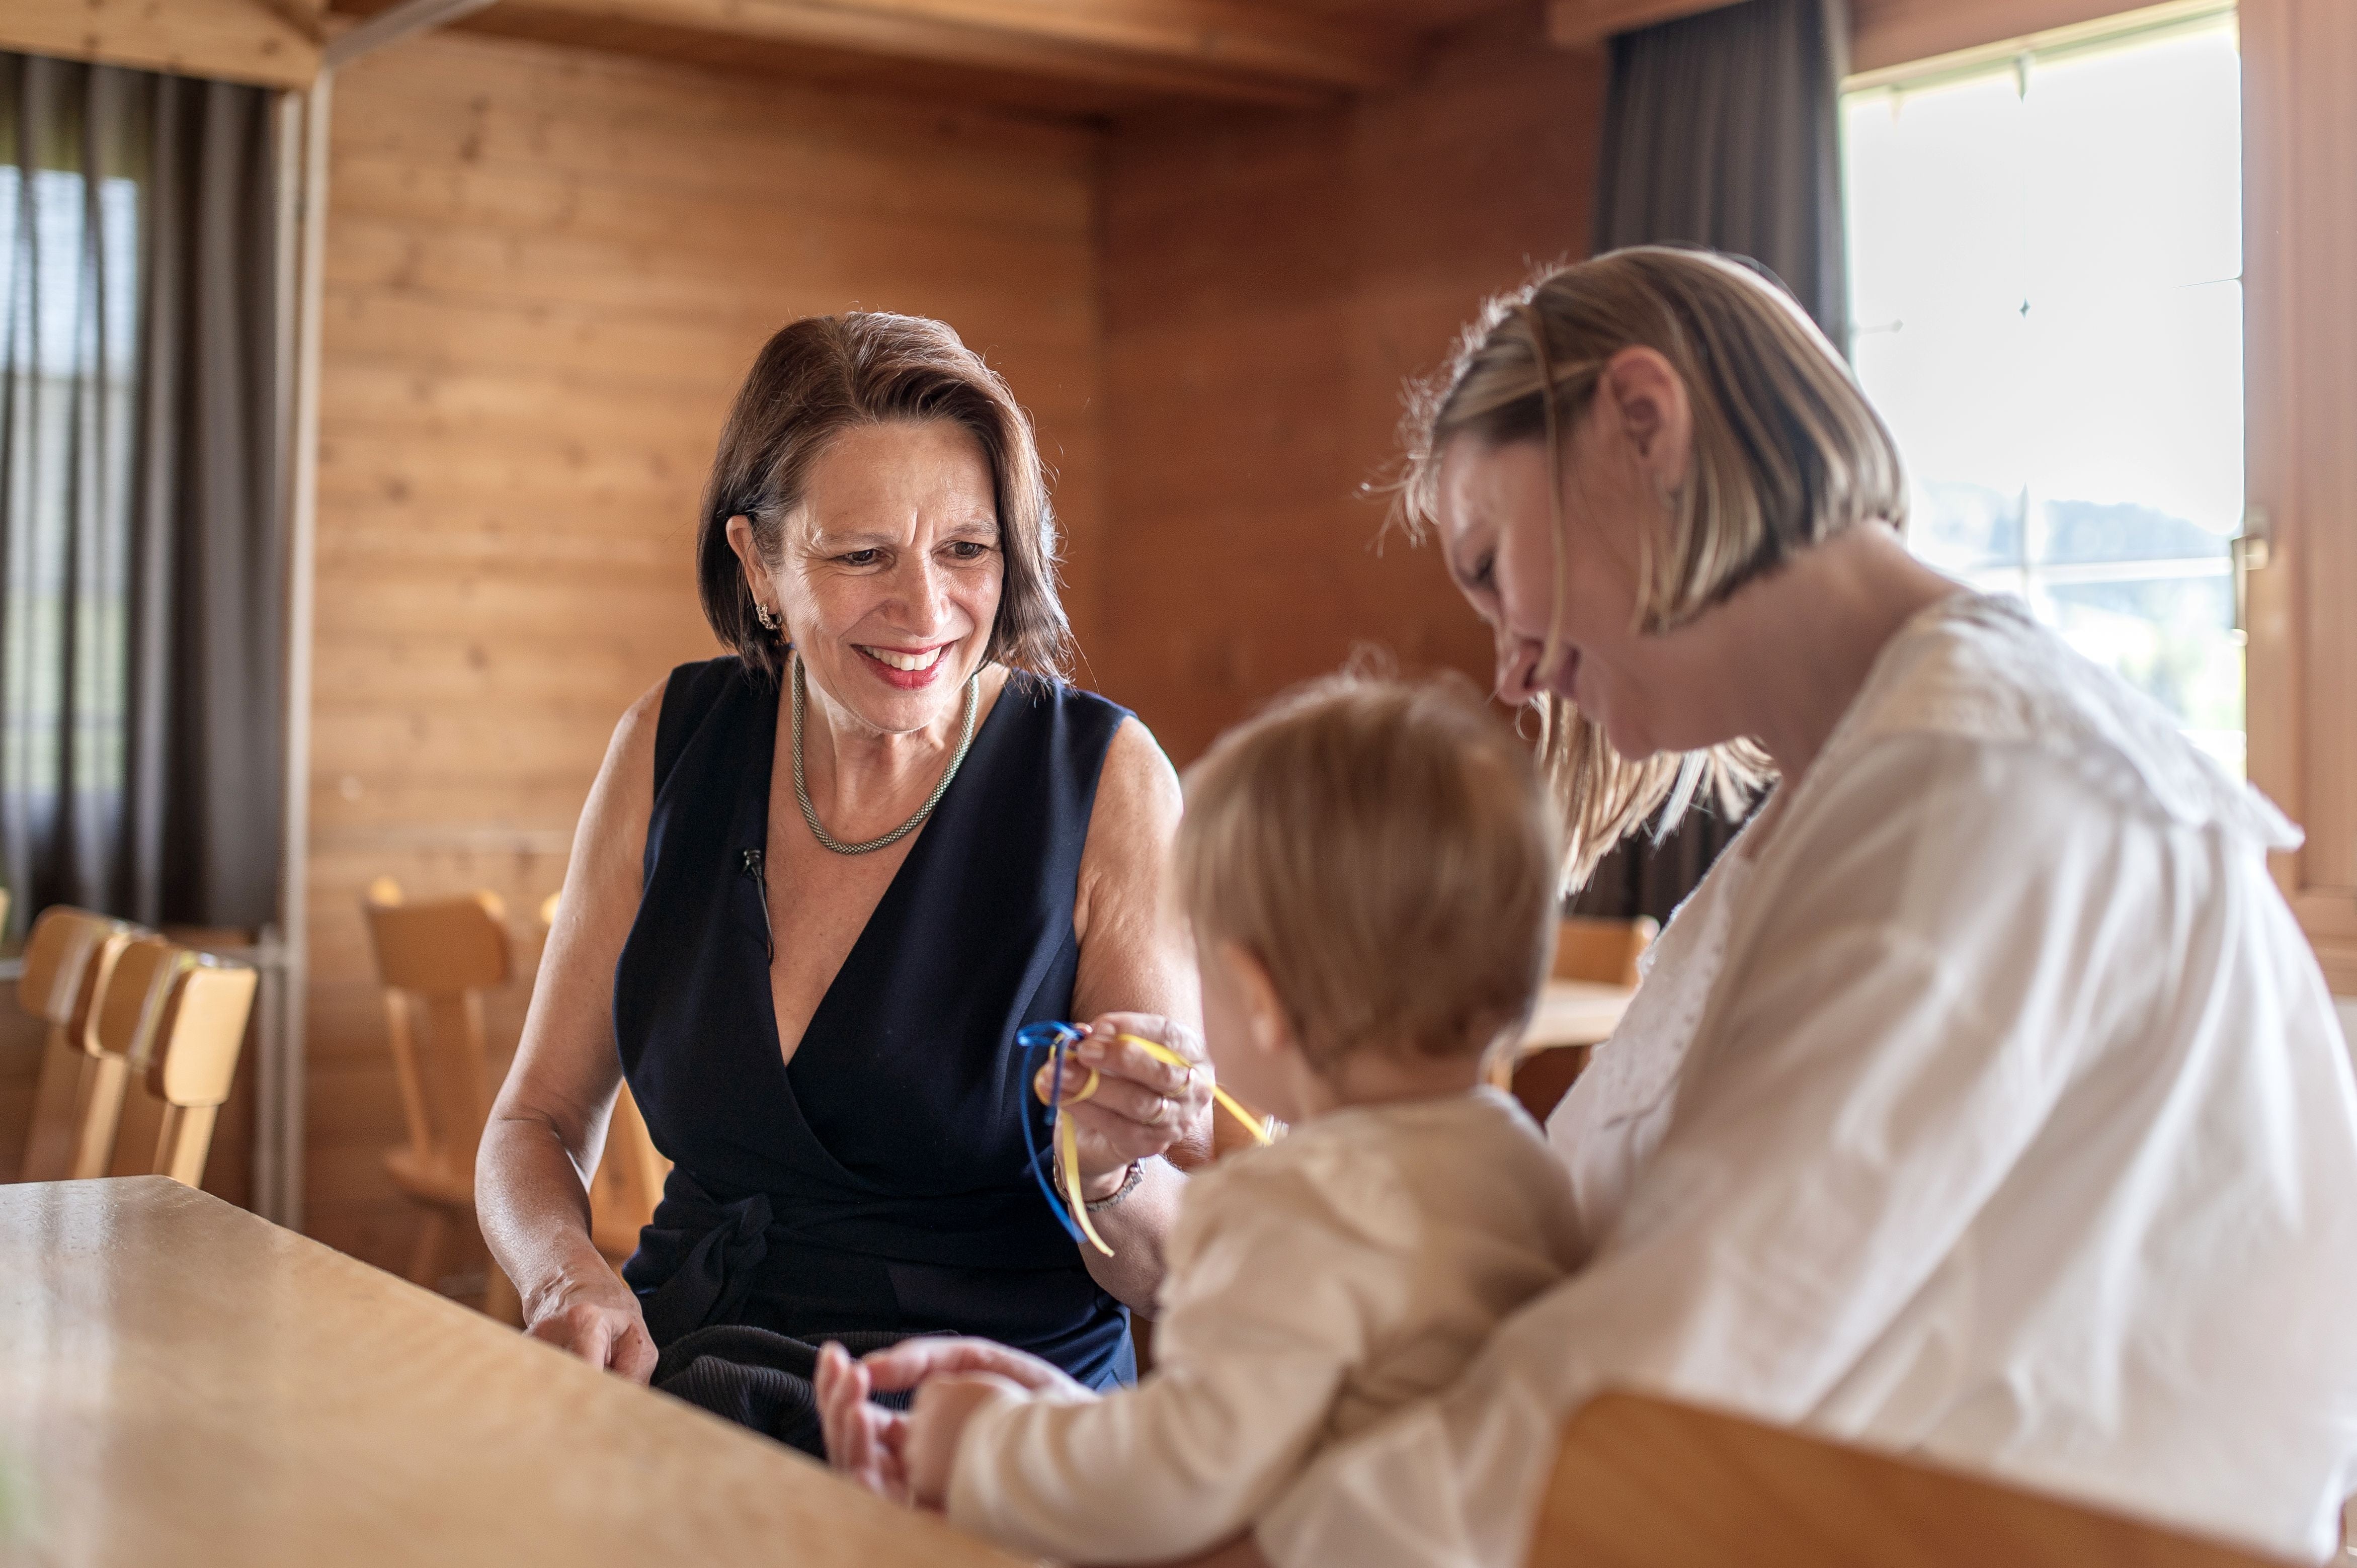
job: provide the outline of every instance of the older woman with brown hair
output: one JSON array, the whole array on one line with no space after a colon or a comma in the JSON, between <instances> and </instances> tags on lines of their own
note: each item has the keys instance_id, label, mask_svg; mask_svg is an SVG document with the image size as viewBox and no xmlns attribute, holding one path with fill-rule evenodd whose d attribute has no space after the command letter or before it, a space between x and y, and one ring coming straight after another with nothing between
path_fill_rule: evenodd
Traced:
<instances>
[{"instance_id":1,"label":"older woman with brown hair","mask_svg":"<svg viewBox=\"0 0 2357 1568\"><path fill-rule=\"evenodd\" d=\"M479 1149L478 1204L496 1259L519 1288L533 1336L817 1450L806 1382L821 1339L872 1349L913 1333L978 1333L1022 1348L1092 1387L1132 1376L1126 1309L1151 1303L1185 1156L1207 1136L1208 1080L1114 1038L1132 1031L1196 1052L1192 963L1159 910L1165 852L1179 811L1173 771L1136 718L1062 682L1068 628L1055 591L1055 531L1029 424L1003 383L941 323L877 313L799 320L761 350L724 430L699 524L698 567L705 612L729 655L674 671L623 715L587 805L522 1043ZM1079 1060L1101 1075L1094 1093L1064 1111L1079 1133L1079 1193L1114 1256L1076 1249L1034 1181L1022 1122L1046 1115L1014 1035L1028 1022L1090 1020ZM661 1205L619 1282L590 1242L586 1187L624 1078L673 1170Z\"/></svg>"},{"instance_id":2,"label":"older woman with brown hair","mask_svg":"<svg viewBox=\"0 0 2357 1568\"><path fill-rule=\"evenodd\" d=\"M1437 533L1458 589L1495 632L1501 694L1543 712L1575 877L1624 833L1678 814L1695 791L1776 778L1774 794L1669 925L1622 1026L1549 1121L1587 1242L1579 1271L1506 1324L1455 1389L1326 1454L1220 1562L1507 1568L1523 1562L1563 1418L1613 1384L1736 1410L2313 1561L2328 1553L2357 1472L2357 1087L2322 976L2266 864L2298 835L2269 804L2194 749L2163 712L2004 600L1972 594L1909 554L1900 455L1837 355L1787 296L1736 262L1695 252L1641 248L1561 269L1489 310L1413 421L1407 509ZM1041 1376L1037 1364L989 1347L924 1341L872 1359L872 1385L906 1388L947 1367Z\"/></svg>"}]
</instances>

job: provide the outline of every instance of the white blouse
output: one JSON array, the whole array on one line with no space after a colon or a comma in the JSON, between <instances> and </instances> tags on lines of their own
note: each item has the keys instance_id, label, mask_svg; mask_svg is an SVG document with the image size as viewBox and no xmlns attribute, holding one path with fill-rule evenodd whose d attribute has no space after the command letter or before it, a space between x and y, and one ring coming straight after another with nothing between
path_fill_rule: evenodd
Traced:
<instances>
[{"instance_id":1,"label":"white blouse","mask_svg":"<svg viewBox=\"0 0 2357 1568\"><path fill-rule=\"evenodd\" d=\"M1458 1385L1328 1455L1259 1521L1262 1550L1284 1566L1520 1563L1565 1414L1607 1384L1709 1403L2313 1560L2332 1551L2341 1500L2357 1480L2357 1088L2325 983L2264 859L2298 836L2274 809L2187 745L2163 713L2001 600L1959 596L1922 614L1890 644L1814 766L1723 859L1670 927L1623 1025L1549 1122L1595 1251L1582 1272L1509 1322Z\"/></svg>"}]
</instances>

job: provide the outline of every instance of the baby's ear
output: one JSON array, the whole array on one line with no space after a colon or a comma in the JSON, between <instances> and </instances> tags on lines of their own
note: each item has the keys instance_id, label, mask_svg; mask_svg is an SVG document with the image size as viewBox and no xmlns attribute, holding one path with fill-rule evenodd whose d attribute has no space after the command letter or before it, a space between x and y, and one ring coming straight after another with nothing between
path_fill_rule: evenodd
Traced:
<instances>
[{"instance_id":1,"label":"baby's ear","mask_svg":"<svg viewBox=\"0 0 2357 1568\"><path fill-rule=\"evenodd\" d=\"M1222 941L1222 958L1235 977L1244 1004L1253 1045L1261 1051L1272 1055L1298 1047L1287 1015L1267 967L1256 954L1234 941Z\"/></svg>"}]
</instances>

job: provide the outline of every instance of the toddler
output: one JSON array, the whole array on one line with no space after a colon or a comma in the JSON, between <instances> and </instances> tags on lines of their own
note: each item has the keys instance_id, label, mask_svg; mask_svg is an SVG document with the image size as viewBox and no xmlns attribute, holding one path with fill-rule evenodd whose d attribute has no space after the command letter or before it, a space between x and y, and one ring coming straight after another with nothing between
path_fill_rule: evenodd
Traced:
<instances>
[{"instance_id":1,"label":"toddler","mask_svg":"<svg viewBox=\"0 0 2357 1568\"><path fill-rule=\"evenodd\" d=\"M913 1502L943 1509L957 1525L1022 1552L1094 1563L1146 1563L1194 1554L1246 1529L1320 1449L1451 1383L1501 1320L1569 1272L1580 1250L1566 1176L1536 1126L1511 1098L1481 1084L1483 1061L1524 1026L1552 950L1558 859L1550 819L1528 757L1463 686L1339 677L1304 689L1224 736L1189 773L1174 878L1199 949L1207 1050L1222 1086L1291 1124L1289 1135L1193 1176L1167 1243L1152 1372L1135 1387L1096 1398L1076 1384L1037 1391L984 1373L938 1376L920 1386L905 1430L891 1432ZM866 1380L838 1351L822 1364L822 1402ZM869 1405L873 1423L900 1420Z\"/></svg>"}]
</instances>

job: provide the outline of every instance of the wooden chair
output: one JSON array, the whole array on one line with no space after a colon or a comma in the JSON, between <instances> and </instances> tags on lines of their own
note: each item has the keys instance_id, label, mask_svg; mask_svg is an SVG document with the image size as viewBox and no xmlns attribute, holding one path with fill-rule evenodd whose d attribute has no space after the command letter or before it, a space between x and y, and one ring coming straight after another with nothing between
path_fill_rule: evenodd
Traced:
<instances>
[{"instance_id":1,"label":"wooden chair","mask_svg":"<svg viewBox=\"0 0 2357 1568\"><path fill-rule=\"evenodd\" d=\"M1629 1394L1607 1392L1582 1407L1567 1423L1526 1561L1529 1568L2256 1568L2269 1561L2232 1548L2004 1484L1684 1405Z\"/></svg>"},{"instance_id":2,"label":"wooden chair","mask_svg":"<svg viewBox=\"0 0 2357 1568\"><path fill-rule=\"evenodd\" d=\"M78 1178L115 1174L114 1156L126 1105L135 1082L144 1077L151 1064L156 1032L175 985L197 957L190 950L145 931L122 945L91 1012L82 1044L92 1063L86 1111L75 1149L74 1172ZM145 1173L144 1163L135 1161L126 1174Z\"/></svg>"},{"instance_id":3,"label":"wooden chair","mask_svg":"<svg viewBox=\"0 0 2357 1568\"><path fill-rule=\"evenodd\" d=\"M430 1289L438 1285L453 1240L468 1254L481 1251L474 1215L473 1168L490 1100L482 993L510 981L513 966L502 905L490 893L417 904L404 903L398 885L380 877L362 905L374 949L409 1142L385 1154L384 1166L397 1187L424 1209L424 1220L413 1251L407 1277Z\"/></svg>"},{"instance_id":4,"label":"wooden chair","mask_svg":"<svg viewBox=\"0 0 2357 1568\"><path fill-rule=\"evenodd\" d=\"M592 1239L599 1252L618 1270L637 1249L640 1230L651 1219L672 1165L656 1148L627 1083L620 1088L600 1163L591 1184Z\"/></svg>"},{"instance_id":5,"label":"wooden chair","mask_svg":"<svg viewBox=\"0 0 2357 1568\"><path fill-rule=\"evenodd\" d=\"M122 950L137 933L137 928L101 914L57 905L41 912L28 935L18 987L18 1002L27 1013L48 1024L19 1179L29 1182L104 1174L102 1154L94 1168L84 1168L79 1157L92 1111L93 1080L102 1075L85 1043L93 1007ZM122 1084L111 1084L113 1102L94 1108L104 1117L108 1134L119 1110Z\"/></svg>"},{"instance_id":6,"label":"wooden chair","mask_svg":"<svg viewBox=\"0 0 2357 1568\"><path fill-rule=\"evenodd\" d=\"M617 1271L637 1249L640 1230L651 1219L672 1165L656 1147L627 1082L620 1087L599 1165L589 1186L592 1243ZM554 927L561 896L552 893L542 903L538 911L544 932Z\"/></svg>"},{"instance_id":7,"label":"wooden chair","mask_svg":"<svg viewBox=\"0 0 2357 1568\"><path fill-rule=\"evenodd\" d=\"M1660 924L1649 916L1621 920L1568 915L1560 919L1551 973L1553 978L1635 987L1640 980L1640 961L1658 934Z\"/></svg>"},{"instance_id":8,"label":"wooden chair","mask_svg":"<svg viewBox=\"0 0 2357 1568\"><path fill-rule=\"evenodd\" d=\"M1572 916L1560 919L1551 973L1552 979L1634 987L1640 980L1639 961L1658 933L1659 924L1650 917L1615 919ZM1505 1059L1492 1078L1499 1087L1510 1089L1535 1119L1544 1123L1587 1065L1593 1049L1592 1046L1551 1046Z\"/></svg>"},{"instance_id":9,"label":"wooden chair","mask_svg":"<svg viewBox=\"0 0 2357 1568\"><path fill-rule=\"evenodd\" d=\"M100 1046L135 1073L107 1174L117 1176L164 1175L190 1187L200 1187L220 1109L230 1097L258 984L258 972L244 962L206 955L157 939L130 943L118 963L94 1032Z\"/></svg>"}]
</instances>

